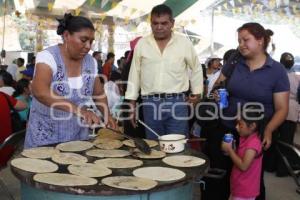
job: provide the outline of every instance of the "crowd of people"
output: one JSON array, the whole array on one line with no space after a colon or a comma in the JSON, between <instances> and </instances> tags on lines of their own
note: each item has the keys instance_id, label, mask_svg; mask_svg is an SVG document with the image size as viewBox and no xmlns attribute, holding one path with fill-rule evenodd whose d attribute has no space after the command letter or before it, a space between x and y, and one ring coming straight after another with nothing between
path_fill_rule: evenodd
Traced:
<instances>
[{"instance_id":1,"label":"crowd of people","mask_svg":"<svg viewBox=\"0 0 300 200\"><path fill-rule=\"evenodd\" d=\"M212 56L201 66L191 41L185 37L173 32L174 22L172 10L164 4L153 7L151 13L151 35L139 37L130 42L131 49L120 58L115 67L115 53L108 52L104 63L102 59L102 52L96 51L89 55L95 35L95 29L91 21L84 17L67 14L59 21L57 32L63 39L63 43L52 46L40 52L25 67L23 58L18 58L15 64L0 72L0 97L1 113L0 117L1 143L12 131L12 125L9 119L10 112L7 100L17 109L26 129L24 149L74 140L87 140L89 128L102 123L114 129L118 128L117 121L123 121L124 133L137 137L154 139L155 135L137 123L137 119L142 120L155 131L161 135L179 133L189 137L193 120L190 116L203 99L210 98L218 102L220 97L216 88L224 87L228 93L228 107L219 110L221 115L212 123L208 120L200 119L201 135L208 139L203 151L209 156L211 168L224 168L227 172L222 185L215 190L218 199L246 200L255 199L265 199L263 171L276 171L278 176L287 175L287 171L278 158L275 146L278 139L292 145L299 116L299 90L300 76L291 70L294 64L294 56L288 52L283 53L279 62L273 59L267 51L273 32L254 22L243 24L238 30L238 48L227 51L223 58ZM228 133L232 133L236 141L236 149L230 144L223 141L223 136ZM101 117L86 106L90 100L94 102L95 108L100 111ZM1 156L1 164L6 163L12 150L6 150L7 159Z\"/></svg>"}]
</instances>

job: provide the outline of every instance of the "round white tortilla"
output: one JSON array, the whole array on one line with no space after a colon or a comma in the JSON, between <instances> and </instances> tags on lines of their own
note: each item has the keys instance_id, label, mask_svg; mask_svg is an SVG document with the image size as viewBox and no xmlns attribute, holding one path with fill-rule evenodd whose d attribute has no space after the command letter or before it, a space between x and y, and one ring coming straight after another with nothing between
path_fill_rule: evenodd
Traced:
<instances>
[{"instance_id":1,"label":"round white tortilla","mask_svg":"<svg viewBox=\"0 0 300 200\"><path fill-rule=\"evenodd\" d=\"M185 177L185 173L180 170L171 168L163 167L146 167L142 168L139 168L133 171L133 175L141 178L145 178L158 181L172 181L179 180Z\"/></svg>"},{"instance_id":2,"label":"round white tortilla","mask_svg":"<svg viewBox=\"0 0 300 200\"><path fill-rule=\"evenodd\" d=\"M86 177L69 174L57 173L47 173L43 174L38 174L34 175L33 179L38 182L44 183L52 185L65 186L82 186L93 185L97 184L97 180L93 178Z\"/></svg>"},{"instance_id":3,"label":"round white tortilla","mask_svg":"<svg viewBox=\"0 0 300 200\"><path fill-rule=\"evenodd\" d=\"M151 149L151 153L149 154L145 154L139 151L139 150L135 152L134 153L133 155L139 158L144 159L157 159L162 158L166 156L166 153L162 151L158 151L153 149Z\"/></svg>"},{"instance_id":4,"label":"round white tortilla","mask_svg":"<svg viewBox=\"0 0 300 200\"><path fill-rule=\"evenodd\" d=\"M93 147L93 143L86 141L72 141L63 143L57 145L56 148L62 151L71 152L78 152L83 151L89 149Z\"/></svg>"},{"instance_id":5,"label":"round white tortilla","mask_svg":"<svg viewBox=\"0 0 300 200\"><path fill-rule=\"evenodd\" d=\"M52 160L57 163L65 165L74 164L82 164L87 162L88 160L87 158L81 155L74 153L57 153L52 156Z\"/></svg>"},{"instance_id":6,"label":"round white tortilla","mask_svg":"<svg viewBox=\"0 0 300 200\"><path fill-rule=\"evenodd\" d=\"M96 160L94 163L98 165L104 166L110 168L132 168L137 167L143 165L143 162L140 160L133 159L117 158L108 158L106 159Z\"/></svg>"},{"instance_id":7,"label":"round white tortilla","mask_svg":"<svg viewBox=\"0 0 300 200\"><path fill-rule=\"evenodd\" d=\"M35 173L44 173L53 172L57 171L59 167L58 166L57 164L51 162L51 161L35 159L31 158L16 158L11 161L11 165L22 170Z\"/></svg>"},{"instance_id":8,"label":"round white tortilla","mask_svg":"<svg viewBox=\"0 0 300 200\"><path fill-rule=\"evenodd\" d=\"M204 159L193 156L181 155L177 155L173 156L170 156L163 159L162 161L167 164L171 166L180 167L193 167L202 165L206 162L205 161Z\"/></svg>"},{"instance_id":9,"label":"round white tortilla","mask_svg":"<svg viewBox=\"0 0 300 200\"><path fill-rule=\"evenodd\" d=\"M59 153L59 151L58 149L54 149L54 147L35 147L37 148L32 148L23 150L21 153L24 156L30 158L42 159L51 158L53 154L58 153Z\"/></svg>"},{"instance_id":10,"label":"round white tortilla","mask_svg":"<svg viewBox=\"0 0 300 200\"><path fill-rule=\"evenodd\" d=\"M102 158L109 157L125 157L130 155L130 153L128 151L124 150L104 150L96 149L94 150L90 150L86 152L86 155L96 157Z\"/></svg>"},{"instance_id":11,"label":"round white tortilla","mask_svg":"<svg viewBox=\"0 0 300 200\"><path fill-rule=\"evenodd\" d=\"M158 142L154 140L144 139L143 139L149 146L150 147L154 147L158 145ZM125 140L124 139L123 144L130 147L136 147L136 145L135 145L133 140Z\"/></svg>"},{"instance_id":12,"label":"round white tortilla","mask_svg":"<svg viewBox=\"0 0 300 200\"><path fill-rule=\"evenodd\" d=\"M85 164L75 165L69 165L68 167L68 171L72 174L87 177L103 177L111 174L112 172L111 170L106 167L90 163L83 163Z\"/></svg>"},{"instance_id":13,"label":"round white tortilla","mask_svg":"<svg viewBox=\"0 0 300 200\"><path fill-rule=\"evenodd\" d=\"M154 188L158 183L155 181L148 179L131 176L116 176L114 177L109 177L102 179L102 183L111 187L124 189L131 190L148 190Z\"/></svg>"},{"instance_id":14,"label":"round white tortilla","mask_svg":"<svg viewBox=\"0 0 300 200\"><path fill-rule=\"evenodd\" d=\"M114 149L118 149L123 146L123 143L119 140L115 140L107 138L105 139L97 139L93 142L97 148L109 150Z\"/></svg>"}]
</instances>

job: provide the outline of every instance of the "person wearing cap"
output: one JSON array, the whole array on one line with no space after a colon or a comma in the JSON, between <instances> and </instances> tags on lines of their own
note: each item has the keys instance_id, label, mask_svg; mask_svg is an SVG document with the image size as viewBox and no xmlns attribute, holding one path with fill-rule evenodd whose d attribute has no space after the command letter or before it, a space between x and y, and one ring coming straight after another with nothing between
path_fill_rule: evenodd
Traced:
<instances>
[{"instance_id":1,"label":"person wearing cap","mask_svg":"<svg viewBox=\"0 0 300 200\"><path fill-rule=\"evenodd\" d=\"M20 72L23 76L22 78L26 79L30 81L32 80L34 72L34 68L30 67L31 68L27 68L27 69Z\"/></svg>"},{"instance_id":2,"label":"person wearing cap","mask_svg":"<svg viewBox=\"0 0 300 200\"><path fill-rule=\"evenodd\" d=\"M221 62L222 59L217 56L212 56L208 58L206 62L207 68L206 72L207 78L205 87L207 87L207 97L209 96L212 89L216 80L217 80L220 75L220 69L222 65Z\"/></svg>"},{"instance_id":3,"label":"person wearing cap","mask_svg":"<svg viewBox=\"0 0 300 200\"><path fill-rule=\"evenodd\" d=\"M203 78L202 69L192 44L187 38L171 31L174 26L174 20L172 10L167 6L163 4L154 7L151 12L151 24L152 34L140 39L135 48L129 75L127 90L125 94L125 98L130 100L132 111L132 125L136 126L135 118L136 101L139 95L140 89L142 94L144 119L145 123L157 132L162 135L174 133L188 134L189 130L188 123L188 104L197 104L203 91ZM147 128L146 132L147 138L157 138ZM185 94L189 89L191 85L191 95L186 98ZM189 77L189 69L191 72L191 77Z\"/></svg>"},{"instance_id":4,"label":"person wearing cap","mask_svg":"<svg viewBox=\"0 0 300 200\"><path fill-rule=\"evenodd\" d=\"M206 62L207 68L206 73L207 71L207 76L209 76L213 74L217 71L219 71L221 66L223 65L221 64L222 58L219 58L219 57L215 55L210 57L209 57Z\"/></svg>"},{"instance_id":5,"label":"person wearing cap","mask_svg":"<svg viewBox=\"0 0 300 200\"><path fill-rule=\"evenodd\" d=\"M279 140L289 144L293 145L295 132L296 132L297 123L300 115L300 106L298 96L298 89L300 85L300 76L298 73L294 72L291 70L294 65L294 56L290 53L286 52L281 55L280 62L286 68L288 75L290 85L289 102L289 107L288 114L285 120L281 125L279 128ZM276 175L280 177L289 175L287 169L284 164L283 161L281 162L277 162Z\"/></svg>"}]
</instances>

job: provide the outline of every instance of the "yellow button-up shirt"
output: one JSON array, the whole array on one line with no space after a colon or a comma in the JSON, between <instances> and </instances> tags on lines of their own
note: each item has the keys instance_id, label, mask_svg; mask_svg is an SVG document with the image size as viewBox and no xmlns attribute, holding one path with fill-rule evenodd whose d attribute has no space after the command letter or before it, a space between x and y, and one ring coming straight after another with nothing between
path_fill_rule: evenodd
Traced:
<instances>
[{"instance_id":1,"label":"yellow button-up shirt","mask_svg":"<svg viewBox=\"0 0 300 200\"><path fill-rule=\"evenodd\" d=\"M18 67L17 70L16 77L16 81L20 80L23 76L24 75L20 72L27 69L26 68L25 66L20 66L22 67Z\"/></svg>"},{"instance_id":2,"label":"yellow button-up shirt","mask_svg":"<svg viewBox=\"0 0 300 200\"><path fill-rule=\"evenodd\" d=\"M141 89L141 95L146 95L160 93L178 93L186 91L189 89L189 80L191 85L191 90L193 94L202 94L203 90L203 78L202 69L192 44L186 37L173 33L171 39L161 54L161 52L152 34L139 40L138 44L136 45L130 70L126 94L125 95L125 99L136 100ZM189 68L191 72L189 76Z\"/></svg>"}]
</instances>

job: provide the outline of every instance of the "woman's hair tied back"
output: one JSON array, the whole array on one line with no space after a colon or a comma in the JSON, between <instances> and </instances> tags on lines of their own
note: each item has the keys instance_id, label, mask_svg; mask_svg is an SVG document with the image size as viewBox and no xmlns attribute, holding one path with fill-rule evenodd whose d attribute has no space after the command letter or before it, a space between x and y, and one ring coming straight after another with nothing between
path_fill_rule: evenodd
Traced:
<instances>
[{"instance_id":1,"label":"woman's hair tied back","mask_svg":"<svg viewBox=\"0 0 300 200\"><path fill-rule=\"evenodd\" d=\"M57 33L58 35L62 35L65 30L67 30L68 21L72 19L73 17L74 16L70 13L65 13L63 18L61 19L57 19L57 20L59 24L58 23Z\"/></svg>"}]
</instances>

